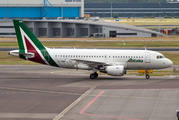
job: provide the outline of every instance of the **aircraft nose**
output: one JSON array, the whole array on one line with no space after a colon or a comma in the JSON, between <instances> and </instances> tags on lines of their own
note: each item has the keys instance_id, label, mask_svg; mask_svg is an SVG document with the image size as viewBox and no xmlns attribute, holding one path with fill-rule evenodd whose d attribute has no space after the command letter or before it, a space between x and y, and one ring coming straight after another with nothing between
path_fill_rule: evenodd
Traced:
<instances>
[{"instance_id":1,"label":"aircraft nose","mask_svg":"<svg viewBox=\"0 0 179 120\"><path fill-rule=\"evenodd\" d=\"M173 63L172 61L168 59L167 64L168 67L170 67L174 64Z\"/></svg>"}]
</instances>

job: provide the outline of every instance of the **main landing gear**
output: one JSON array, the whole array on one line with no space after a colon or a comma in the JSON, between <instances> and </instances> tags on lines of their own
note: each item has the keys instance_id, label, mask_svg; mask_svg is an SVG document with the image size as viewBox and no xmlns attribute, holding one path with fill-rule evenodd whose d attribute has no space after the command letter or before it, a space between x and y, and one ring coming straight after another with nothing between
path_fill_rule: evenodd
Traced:
<instances>
[{"instance_id":1,"label":"main landing gear","mask_svg":"<svg viewBox=\"0 0 179 120\"><path fill-rule=\"evenodd\" d=\"M94 79L98 77L98 72L97 74L98 69L94 68L93 67L93 72L94 73L90 74L90 79Z\"/></svg>"},{"instance_id":2,"label":"main landing gear","mask_svg":"<svg viewBox=\"0 0 179 120\"><path fill-rule=\"evenodd\" d=\"M98 73L95 72L95 73L90 74L90 79L94 79L98 77Z\"/></svg>"}]
</instances>

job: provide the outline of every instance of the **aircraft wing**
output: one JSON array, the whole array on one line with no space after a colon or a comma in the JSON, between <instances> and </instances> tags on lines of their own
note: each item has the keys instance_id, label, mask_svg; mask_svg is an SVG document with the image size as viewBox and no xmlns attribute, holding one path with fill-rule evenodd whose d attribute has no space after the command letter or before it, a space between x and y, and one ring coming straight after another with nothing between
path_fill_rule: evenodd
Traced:
<instances>
[{"instance_id":1,"label":"aircraft wing","mask_svg":"<svg viewBox=\"0 0 179 120\"><path fill-rule=\"evenodd\" d=\"M106 65L110 65L108 63L96 61L89 60L85 60L73 59L74 60L79 63L88 65L88 66L97 68L98 66L102 65L102 66Z\"/></svg>"},{"instance_id":2,"label":"aircraft wing","mask_svg":"<svg viewBox=\"0 0 179 120\"><path fill-rule=\"evenodd\" d=\"M83 64L88 65L88 66L93 68L97 68L105 66L114 66L123 65L126 69L127 65L127 64L123 62L119 62L109 63L97 61L90 60L86 60L72 59L74 60L80 64L80 63Z\"/></svg>"}]
</instances>

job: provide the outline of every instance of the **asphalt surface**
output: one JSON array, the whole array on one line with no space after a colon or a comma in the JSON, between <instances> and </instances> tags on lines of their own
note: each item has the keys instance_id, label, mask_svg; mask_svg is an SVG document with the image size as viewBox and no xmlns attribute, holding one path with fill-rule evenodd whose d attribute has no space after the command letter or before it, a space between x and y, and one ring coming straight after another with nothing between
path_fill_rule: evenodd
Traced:
<instances>
[{"instance_id":1,"label":"asphalt surface","mask_svg":"<svg viewBox=\"0 0 179 120\"><path fill-rule=\"evenodd\" d=\"M167 76L153 76L148 80L143 76L139 76L129 75L121 77L115 77L104 75L100 75L97 79L93 80L89 79L90 71L63 69L40 65L0 65L0 120L71 120L84 120L88 119L97 120L164 120L173 120L177 119L175 115L176 110L179 109L179 76L175 76L171 75Z\"/></svg>"},{"instance_id":2,"label":"asphalt surface","mask_svg":"<svg viewBox=\"0 0 179 120\"><path fill-rule=\"evenodd\" d=\"M165 52L163 51L174 52L179 52L179 48L147 48L147 50L158 51L162 51ZM17 50L20 48L0 48L0 51L6 51ZM144 48L106 48L109 49L132 49L130 50L135 49L133 50L137 49L140 50L144 50ZM105 48L96 48L99 49L107 49ZM77 47L76 49L78 49ZM91 47L90 49L92 49ZM96 49L95 47L94 49ZM67 49L67 48L66 47L66 49ZM85 47L85 49L86 49L86 48Z\"/></svg>"}]
</instances>

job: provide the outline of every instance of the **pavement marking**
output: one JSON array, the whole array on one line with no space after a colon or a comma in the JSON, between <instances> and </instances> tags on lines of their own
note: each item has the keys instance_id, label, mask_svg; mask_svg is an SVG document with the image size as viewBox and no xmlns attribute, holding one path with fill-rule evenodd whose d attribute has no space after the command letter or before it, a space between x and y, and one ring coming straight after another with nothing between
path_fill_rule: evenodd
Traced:
<instances>
[{"instance_id":1,"label":"pavement marking","mask_svg":"<svg viewBox=\"0 0 179 120\"><path fill-rule=\"evenodd\" d=\"M15 90L21 91L32 92L46 93L57 94L73 95L75 95L80 96L84 94L74 93L60 92L51 91L37 90L18 88L1 87L0 88L0 89ZM137 97L125 96L111 95L110 96L106 95L101 95L101 97L107 97L116 98L114 97L119 98L128 98L143 99L149 99L164 100L171 100L178 101L179 99L178 97L178 99L176 98L177 99L163 98L148 97ZM94 94L88 94L88 96L97 96ZM114 89L117 90L126 90L124 89ZM3 92L1 93L0 94L5 94L7 93ZM104 90L107 91L112 91L110 90ZM148 90L152 90L154 89L150 89ZM24 93L26 92L22 92L20 93ZM113 88L112 90L114 90Z\"/></svg>"},{"instance_id":2,"label":"pavement marking","mask_svg":"<svg viewBox=\"0 0 179 120\"><path fill-rule=\"evenodd\" d=\"M98 95L87 104L79 113L84 115L93 116L101 117L114 118L126 119L131 120L140 120L142 119L130 118L123 117L113 116L99 115L94 114L90 114L84 113L98 98L106 91L101 91Z\"/></svg>"},{"instance_id":3,"label":"pavement marking","mask_svg":"<svg viewBox=\"0 0 179 120\"><path fill-rule=\"evenodd\" d=\"M30 89L16 88L4 87L0 87L0 89L13 90L24 91L29 92L34 92L47 93L60 94L74 95L80 95L82 94L74 93L60 92L50 91L40 90L36 90L32 89L34 90ZM24 93L25 92L23 92L23 93Z\"/></svg>"},{"instance_id":4,"label":"pavement marking","mask_svg":"<svg viewBox=\"0 0 179 120\"><path fill-rule=\"evenodd\" d=\"M53 117L59 114L57 113L0 113L0 118L13 118L11 119L20 118L29 118L44 119L50 119L55 118Z\"/></svg>"},{"instance_id":5,"label":"pavement marking","mask_svg":"<svg viewBox=\"0 0 179 120\"><path fill-rule=\"evenodd\" d=\"M65 114L70 110L77 104L85 97L92 91L97 87L95 86L92 87L83 94L71 104L65 109L57 116L52 120L58 120L62 117L65 115L63 114Z\"/></svg>"}]
</instances>

